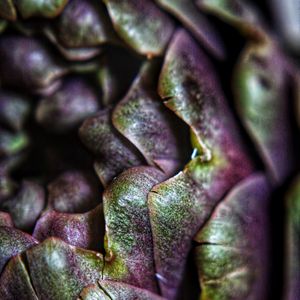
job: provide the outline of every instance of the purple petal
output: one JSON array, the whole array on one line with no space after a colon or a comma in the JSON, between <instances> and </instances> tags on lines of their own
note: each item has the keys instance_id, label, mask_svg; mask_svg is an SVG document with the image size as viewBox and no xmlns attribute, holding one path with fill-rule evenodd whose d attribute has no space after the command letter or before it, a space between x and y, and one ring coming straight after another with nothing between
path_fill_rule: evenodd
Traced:
<instances>
[{"instance_id":1,"label":"purple petal","mask_svg":"<svg viewBox=\"0 0 300 300\"><path fill-rule=\"evenodd\" d=\"M113 114L113 123L117 129L137 147L144 156L149 165L157 166L167 174L173 174L178 169L180 162L179 140L177 138L177 132L174 131L172 120L167 110L161 102L158 95L152 90L155 90L155 79L157 72L157 65L152 62L144 65L134 82L126 96L115 108Z\"/></svg>"},{"instance_id":2,"label":"purple petal","mask_svg":"<svg viewBox=\"0 0 300 300\"><path fill-rule=\"evenodd\" d=\"M49 237L57 237L69 244L78 247L98 251L102 248L104 232L104 224L102 206L101 204L94 209L86 213L82 214L58 213L60 212L50 211L46 212L38 221L34 230L33 235L37 240L42 241Z\"/></svg>"},{"instance_id":3,"label":"purple petal","mask_svg":"<svg viewBox=\"0 0 300 300\"><path fill-rule=\"evenodd\" d=\"M267 299L270 267L269 252L269 227L268 212L270 192L270 186L265 176L256 174L246 179L233 188L223 201L217 206L205 226L200 230L195 239L200 244L196 248L196 263L198 267L200 284L202 294L201 299L219 299L219 297L223 297L227 299L253 299L262 300Z\"/></svg>"},{"instance_id":4,"label":"purple petal","mask_svg":"<svg viewBox=\"0 0 300 300\"><path fill-rule=\"evenodd\" d=\"M60 212L73 213L82 213L87 211L93 208L100 203L100 188L97 183L95 178L89 175L79 171L67 171L59 176L57 179L48 185L48 196L49 206L55 210Z\"/></svg>"},{"instance_id":5,"label":"purple petal","mask_svg":"<svg viewBox=\"0 0 300 300\"><path fill-rule=\"evenodd\" d=\"M0 256L0 274L3 268L9 259L14 256L37 244L37 242L34 238L27 234L17 229L10 227L2 226L4 227L0 227L0 249L1 247Z\"/></svg>"}]
</instances>

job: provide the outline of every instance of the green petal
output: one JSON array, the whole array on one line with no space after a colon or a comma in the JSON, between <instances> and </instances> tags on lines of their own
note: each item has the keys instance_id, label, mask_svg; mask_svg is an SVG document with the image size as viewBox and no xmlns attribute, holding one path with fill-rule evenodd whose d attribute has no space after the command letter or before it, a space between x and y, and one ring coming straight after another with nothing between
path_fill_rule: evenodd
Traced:
<instances>
[{"instance_id":1,"label":"green petal","mask_svg":"<svg viewBox=\"0 0 300 300\"><path fill-rule=\"evenodd\" d=\"M17 154L17 153L22 151L23 150L28 146L29 142L28 137L25 133L21 132L16 133L12 133L6 130L2 130L0 127L0 156L2 155L7 156Z\"/></svg>"},{"instance_id":2,"label":"green petal","mask_svg":"<svg viewBox=\"0 0 300 300\"><path fill-rule=\"evenodd\" d=\"M286 63L282 54L275 44L271 43L266 43L262 44L249 44L242 54L239 62L236 67L233 85L235 96L235 101L240 118L254 142L263 160L268 171L275 181L282 182L291 172L294 167L292 133L292 126L290 118L288 95L288 78L286 70Z\"/></svg>"},{"instance_id":3,"label":"green petal","mask_svg":"<svg viewBox=\"0 0 300 300\"><path fill-rule=\"evenodd\" d=\"M11 300L15 299L24 300L38 300L37 294L36 295L29 276L28 271L25 264L20 255L17 255L10 260L4 270L0 278L0 298L2 299Z\"/></svg>"},{"instance_id":4,"label":"green petal","mask_svg":"<svg viewBox=\"0 0 300 300\"><path fill-rule=\"evenodd\" d=\"M55 238L49 238L42 243L26 252L31 280L39 299L60 300L70 300L76 298L84 287L95 282L101 278L103 263L101 254L94 252L71 246L60 240Z\"/></svg>"},{"instance_id":5,"label":"green petal","mask_svg":"<svg viewBox=\"0 0 300 300\"><path fill-rule=\"evenodd\" d=\"M202 294L201 299L217 300L224 299L266 299L268 291L269 270L270 264L268 257L269 255L269 246L267 237L269 233L268 228L269 221L267 217L270 193L270 188L266 178L262 175L256 174L246 179L233 188L223 201L216 207L210 218L202 229L200 230L195 239L200 244L196 249L196 262L198 269Z\"/></svg>"},{"instance_id":6,"label":"green petal","mask_svg":"<svg viewBox=\"0 0 300 300\"><path fill-rule=\"evenodd\" d=\"M174 30L174 25L171 19L156 6L152 1L146 0L141 1L137 0L125 1L127 0L104 0L116 31L125 42L137 52L143 55L147 55L149 57L162 55L165 48Z\"/></svg>"},{"instance_id":7,"label":"green petal","mask_svg":"<svg viewBox=\"0 0 300 300\"><path fill-rule=\"evenodd\" d=\"M238 30L243 34L253 39L264 39L266 35L264 26L262 24L258 12L249 4L245 1L237 0L197 0L196 2L199 8L205 12L213 15L221 19L225 22L236 28Z\"/></svg>"},{"instance_id":8,"label":"green petal","mask_svg":"<svg viewBox=\"0 0 300 300\"><path fill-rule=\"evenodd\" d=\"M23 18L27 18L35 16L51 18L58 16L61 13L65 6L68 2L68 0L22 0L20 1L16 1L16 5L20 13Z\"/></svg>"},{"instance_id":9,"label":"green petal","mask_svg":"<svg viewBox=\"0 0 300 300\"><path fill-rule=\"evenodd\" d=\"M19 230L12 227L8 227L2 226L4 227L0 227L0 246L1 250L0 255L0 274L3 268L8 260L12 257L16 255L37 244L37 241L31 236Z\"/></svg>"},{"instance_id":10,"label":"green petal","mask_svg":"<svg viewBox=\"0 0 300 300\"><path fill-rule=\"evenodd\" d=\"M168 298L174 298L181 280L193 237L209 216L213 208L230 188L252 172L253 167L223 96L213 70L206 57L187 33L182 30L177 32L168 50L160 77L159 84L159 92L162 98L166 100L166 105L171 109L191 127L192 133L192 141L195 148L193 158L181 173L161 184L154 187L149 196L149 210L154 242L155 264L162 294Z\"/></svg>"},{"instance_id":11,"label":"green petal","mask_svg":"<svg viewBox=\"0 0 300 300\"><path fill-rule=\"evenodd\" d=\"M152 291L156 291L155 273L154 268L153 258L152 237L148 212L147 200L147 196L151 188L163 179L163 174L155 168L149 167L136 167L125 171L114 180L107 188L104 193L103 198L106 232L105 240L106 262L104 268L103 278L108 279L117 280L148 289Z\"/></svg>"}]
</instances>

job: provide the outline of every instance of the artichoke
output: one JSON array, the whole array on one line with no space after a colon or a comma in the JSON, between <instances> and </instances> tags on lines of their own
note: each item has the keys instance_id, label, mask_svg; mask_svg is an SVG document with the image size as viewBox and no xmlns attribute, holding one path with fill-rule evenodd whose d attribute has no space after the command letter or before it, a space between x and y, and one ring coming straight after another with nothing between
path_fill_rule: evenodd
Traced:
<instances>
[{"instance_id":1,"label":"artichoke","mask_svg":"<svg viewBox=\"0 0 300 300\"><path fill-rule=\"evenodd\" d=\"M293 23L298 23L289 5L273 1L255 6L254 1L232 0L49 0L2 0L0 7L0 299L83 300L171 300L175 299L230 300L300 299L300 263L299 259L300 207L299 159L296 154L299 150L300 105L298 60L299 50L299 30L293 30L284 22L272 27L269 16L282 20L291 14Z\"/></svg>"}]
</instances>

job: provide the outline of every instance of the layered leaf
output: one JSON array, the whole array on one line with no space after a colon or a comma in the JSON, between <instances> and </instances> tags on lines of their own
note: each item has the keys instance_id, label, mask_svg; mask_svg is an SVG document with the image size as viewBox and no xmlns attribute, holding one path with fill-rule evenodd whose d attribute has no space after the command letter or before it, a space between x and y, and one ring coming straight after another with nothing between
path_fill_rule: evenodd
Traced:
<instances>
[{"instance_id":1,"label":"layered leaf","mask_svg":"<svg viewBox=\"0 0 300 300\"><path fill-rule=\"evenodd\" d=\"M49 88L58 83L56 82L58 78L67 73L66 67L51 52L42 42L34 38L27 37L16 35L8 35L6 36L2 36L0 42L0 54L1 58L0 65L0 78L3 84L14 87L24 88L34 92L39 90ZM17 49L17 51L11 51L11 49Z\"/></svg>"},{"instance_id":2,"label":"layered leaf","mask_svg":"<svg viewBox=\"0 0 300 300\"><path fill-rule=\"evenodd\" d=\"M299 240L300 226L300 177L298 176L289 190L286 203L286 237L285 246L286 250L285 269L284 299L289 300L294 300L299 299L300 295L300 290L299 286L300 280L300 271L299 267L300 265L299 252L300 244Z\"/></svg>"},{"instance_id":3,"label":"layered leaf","mask_svg":"<svg viewBox=\"0 0 300 300\"><path fill-rule=\"evenodd\" d=\"M163 180L163 173L152 167L136 167L125 171L114 180L107 188L104 193L103 198L105 221L106 230L105 241L105 250L106 254L103 278L120 281L153 291L157 289L156 285L153 255L152 236L148 211L147 196L152 187L159 182Z\"/></svg>"},{"instance_id":4,"label":"layered leaf","mask_svg":"<svg viewBox=\"0 0 300 300\"><path fill-rule=\"evenodd\" d=\"M24 262L21 257L21 255L17 255L10 260L1 275L0 280L0 299L11 300L17 299L24 300L38 300L38 298L34 291L28 271Z\"/></svg>"},{"instance_id":5,"label":"layered leaf","mask_svg":"<svg viewBox=\"0 0 300 300\"><path fill-rule=\"evenodd\" d=\"M94 252L71 246L59 239L53 238L49 238L42 243L26 252L26 257L28 261L29 272L34 288L39 299L52 300L68 300L75 299L83 288L88 285L97 282L101 277L103 265L101 254Z\"/></svg>"},{"instance_id":6,"label":"layered leaf","mask_svg":"<svg viewBox=\"0 0 300 300\"><path fill-rule=\"evenodd\" d=\"M27 97L11 92L4 91L0 91L0 119L2 123L11 128L15 130L20 130L25 122L29 114L30 109L30 105L28 101Z\"/></svg>"},{"instance_id":7,"label":"layered leaf","mask_svg":"<svg viewBox=\"0 0 300 300\"><path fill-rule=\"evenodd\" d=\"M36 118L39 123L51 130L62 131L70 129L76 126L86 118L97 112L99 108L98 98L96 93L91 86L79 78L74 77L65 81L58 90L49 96L41 100L38 105L36 111Z\"/></svg>"},{"instance_id":8,"label":"layered leaf","mask_svg":"<svg viewBox=\"0 0 300 300\"><path fill-rule=\"evenodd\" d=\"M94 177L82 172L73 170L75 171L67 171L62 174L55 180L48 185L48 202L49 206L55 210L60 212L73 213L81 213L86 212L94 207L100 203L100 189Z\"/></svg>"},{"instance_id":9,"label":"layered leaf","mask_svg":"<svg viewBox=\"0 0 300 300\"><path fill-rule=\"evenodd\" d=\"M53 29L54 28L50 27L44 26L43 31L44 35L48 38L50 42L54 44L63 57L71 61L85 61L93 58L98 55L101 51L102 50L98 47L87 47L73 48L69 48L65 46L62 45L58 39L57 35Z\"/></svg>"},{"instance_id":10,"label":"layered leaf","mask_svg":"<svg viewBox=\"0 0 300 300\"><path fill-rule=\"evenodd\" d=\"M123 136L118 133L111 123L109 110L105 110L94 116L89 118L84 122L79 131L80 138L87 148L93 152L97 157L97 161L95 167L97 174L105 187L112 179L123 171L131 167L143 164L143 160L137 151Z\"/></svg>"},{"instance_id":11,"label":"layered leaf","mask_svg":"<svg viewBox=\"0 0 300 300\"><path fill-rule=\"evenodd\" d=\"M173 21L150 0L142 0L144 1L134 0L129 1L123 0L104 0L115 29L119 36L131 47L137 52L143 55L147 55L149 57L162 55L174 30L174 26Z\"/></svg>"},{"instance_id":12,"label":"layered leaf","mask_svg":"<svg viewBox=\"0 0 300 300\"><path fill-rule=\"evenodd\" d=\"M149 195L149 205L151 225L153 234L156 270L163 296L171 299L175 297L180 282L182 278L184 267L193 237L209 216L213 208L221 199L226 192L239 181L252 172L252 165L221 91L212 68L207 59L192 39L184 30L177 32L168 50L160 77L159 86L159 92L162 98L166 100L165 104L171 109L191 127L192 135L192 142L195 148L192 159L182 172L170 179L154 187Z\"/></svg>"},{"instance_id":13,"label":"layered leaf","mask_svg":"<svg viewBox=\"0 0 300 300\"><path fill-rule=\"evenodd\" d=\"M0 229L0 250L1 248L0 255L0 273L2 272L3 268L9 259L14 256L37 244L37 242L34 238L27 234L19 230L12 227L2 226Z\"/></svg>"},{"instance_id":14,"label":"layered leaf","mask_svg":"<svg viewBox=\"0 0 300 300\"><path fill-rule=\"evenodd\" d=\"M178 169L180 161L180 148L176 130L168 112L161 102L158 96L154 91L156 82L154 78L157 73L157 64L153 63L145 63L126 96L115 108L113 114L113 123L117 129L137 147L150 165L157 166L166 173L172 175Z\"/></svg>"},{"instance_id":15,"label":"layered leaf","mask_svg":"<svg viewBox=\"0 0 300 300\"><path fill-rule=\"evenodd\" d=\"M58 42L64 47L69 48L86 48L98 46L104 43L110 42L115 39L113 30L109 18L105 12L105 9L102 4L89 0L71 0L68 4L58 19L53 24L54 28L53 29Z\"/></svg>"},{"instance_id":16,"label":"layered leaf","mask_svg":"<svg viewBox=\"0 0 300 300\"><path fill-rule=\"evenodd\" d=\"M288 79L286 71L286 63L280 50L272 42L261 44L249 44L242 54L239 63L237 64L233 83L235 94L235 100L240 118L253 140L265 164L268 171L275 181L282 182L291 172L294 167L292 132L289 111L288 86Z\"/></svg>"},{"instance_id":17,"label":"layered leaf","mask_svg":"<svg viewBox=\"0 0 300 300\"><path fill-rule=\"evenodd\" d=\"M159 296L158 295L148 291L146 289L142 289L135 286L113 281L106 280L103 280L99 281L99 286L109 295L110 299L115 300L121 299L132 300L136 299L143 300L163 300L163 298Z\"/></svg>"},{"instance_id":18,"label":"layered leaf","mask_svg":"<svg viewBox=\"0 0 300 300\"><path fill-rule=\"evenodd\" d=\"M13 220L14 225L18 228L22 230L28 231L33 228L34 225L45 205L45 195L43 187L33 182L28 181L24 181L21 186L17 194L2 204L0 207L5 210L9 212Z\"/></svg>"},{"instance_id":19,"label":"layered leaf","mask_svg":"<svg viewBox=\"0 0 300 300\"><path fill-rule=\"evenodd\" d=\"M14 2L16 2L16 6L18 10L23 18L27 18L35 16L45 17L48 18L52 18L57 16L61 13L65 6L68 2L68 0L18 0Z\"/></svg>"},{"instance_id":20,"label":"layered leaf","mask_svg":"<svg viewBox=\"0 0 300 300\"><path fill-rule=\"evenodd\" d=\"M263 300L268 298L268 285L270 261L269 260L269 233L268 206L270 194L270 188L266 178L259 173L249 177L237 185L216 208L205 226L200 230L195 239L199 244L195 250L201 288L201 299L259 299Z\"/></svg>"},{"instance_id":21,"label":"layered leaf","mask_svg":"<svg viewBox=\"0 0 300 300\"><path fill-rule=\"evenodd\" d=\"M101 204L94 209L83 214L79 214L61 213L53 211L49 211L44 214L39 219L34 229L33 235L37 240L42 241L49 237L58 237L70 245L82 248L99 251L102 248L104 232L104 224L102 206Z\"/></svg>"},{"instance_id":22,"label":"layered leaf","mask_svg":"<svg viewBox=\"0 0 300 300\"><path fill-rule=\"evenodd\" d=\"M163 9L165 9L179 19L195 36L206 48L219 58L223 58L225 56L225 52L223 44L213 25L210 24L205 15L201 13L193 1L189 0L155 0Z\"/></svg>"},{"instance_id":23,"label":"layered leaf","mask_svg":"<svg viewBox=\"0 0 300 300\"><path fill-rule=\"evenodd\" d=\"M252 7L251 2L242 0L196 0L198 7L205 12L216 16L221 19L225 22L233 26L243 34L249 38L258 39L264 39L266 34L264 24L262 24L260 16L256 10Z\"/></svg>"}]
</instances>

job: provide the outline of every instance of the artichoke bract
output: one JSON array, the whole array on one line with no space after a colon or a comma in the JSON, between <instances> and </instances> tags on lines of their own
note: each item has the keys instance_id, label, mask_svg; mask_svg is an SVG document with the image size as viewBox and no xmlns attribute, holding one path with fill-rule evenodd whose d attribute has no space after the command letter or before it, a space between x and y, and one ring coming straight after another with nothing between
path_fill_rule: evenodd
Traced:
<instances>
[{"instance_id":1,"label":"artichoke bract","mask_svg":"<svg viewBox=\"0 0 300 300\"><path fill-rule=\"evenodd\" d=\"M295 300L300 298L300 209L299 166L300 80L297 32L287 32L289 27L278 30L268 18L273 13L283 19L290 7L279 12L272 6L276 1L258 5L254 1L218 0L3 0L0 4L0 299L7 300L186 300L255 300L278 299Z\"/></svg>"}]
</instances>

